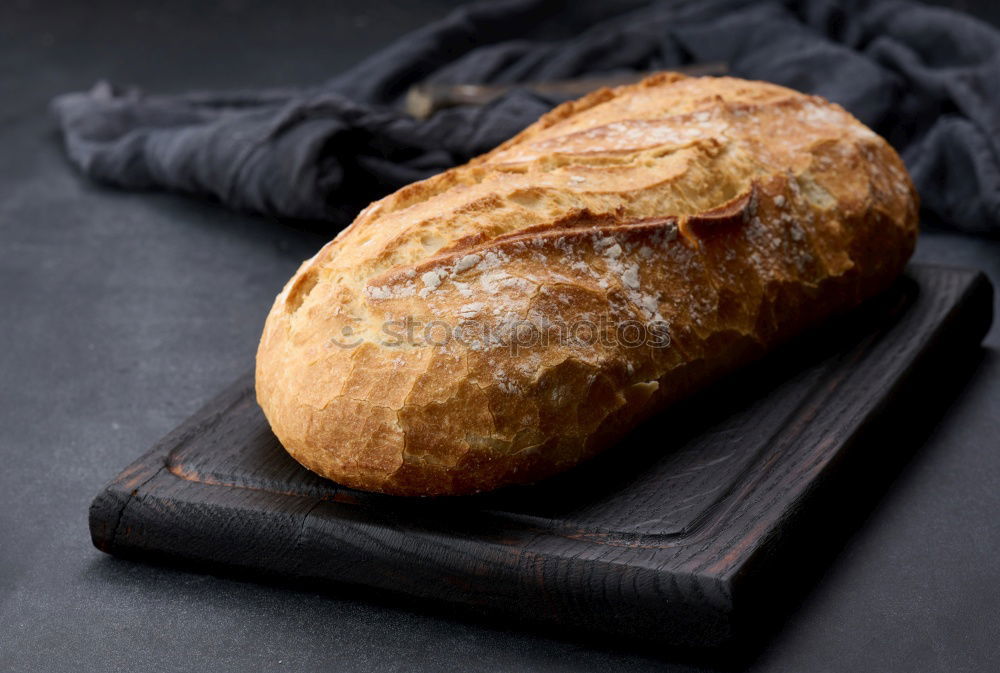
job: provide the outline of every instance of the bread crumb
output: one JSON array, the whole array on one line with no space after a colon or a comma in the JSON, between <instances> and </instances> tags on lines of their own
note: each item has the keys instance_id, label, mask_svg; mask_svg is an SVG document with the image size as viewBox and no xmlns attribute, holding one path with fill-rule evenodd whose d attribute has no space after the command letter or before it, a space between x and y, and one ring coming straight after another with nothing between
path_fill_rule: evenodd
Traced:
<instances>
[{"instance_id":1,"label":"bread crumb","mask_svg":"<svg viewBox=\"0 0 1000 673\"><path fill-rule=\"evenodd\" d=\"M460 318L471 318L480 313L485 307L485 302L471 302L473 303L466 304L458 308L457 313Z\"/></svg>"},{"instance_id":2,"label":"bread crumb","mask_svg":"<svg viewBox=\"0 0 1000 673\"><path fill-rule=\"evenodd\" d=\"M638 289L640 286L640 279L637 265L633 263L627 266L622 276L623 282L629 287L633 289Z\"/></svg>"},{"instance_id":3,"label":"bread crumb","mask_svg":"<svg viewBox=\"0 0 1000 673\"><path fill-rule=\"evenodd\" d=\"M476 266L480 261L482 259L480 255L476 254L469 254L458 260L454 267L453 273L461 273Z\"/></svg>"},{"instance_id":4,"label":"bread crumb","mask_svg":"<svg viewBox=\"0 0 1000 673\"><path fill-rule=\"evenodd\" d=\"M436 270L430 270L421 275L421 279L426 287L432 290L437 288L441 283L442 278L440 272Z\"/></svg>"}]
</instances>

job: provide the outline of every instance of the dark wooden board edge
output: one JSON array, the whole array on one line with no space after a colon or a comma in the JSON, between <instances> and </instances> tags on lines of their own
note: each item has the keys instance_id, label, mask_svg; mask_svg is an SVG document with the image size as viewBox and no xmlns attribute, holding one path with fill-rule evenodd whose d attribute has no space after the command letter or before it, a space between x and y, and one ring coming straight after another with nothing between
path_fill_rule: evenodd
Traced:
<instances>
[{"instance_id":1,"label":"dark wooden board edge","mask_svg":"<svg viewBox=\"0 0 1000 673\"><path fill-rule=\"evenodd\" d=\"M914 450L928 437L984 357L981 342L993 323L994 288L984 272L922 264L926 268L969 273L969 278L960 297L903 376L895 381L891 390L871 412L868 424L823 471L822 479L816 480L785 513L783 521L741 565L731 579L734 593L734 634L742 640L751 640L772 629L787 616L789 608L808 590L858 524L865 519ZM810 517L798 516L802 512L810 512Z\"/></svg>"},{"instance_id":2,"label":"dark wooden board edge","mask_svg":"<svg viewBox=\"0 0 1000 673\"><path fill-rule=\"evenodd\" d=\"M803 509L816 510L825 491L819 482L786 508L783 521L769 529L767 537L725 575L692 572L686 577L658 572L650 551L644 564L634 550L602 550L566 561L566 549L550 550L543 536L520 540L517 548L508 540L460 540L428 531L394 531L391 520L377 527L347 506L307 497L260 492L238 493L178 478L167 469L166 456L175 447L191 439L246 397L253 384L251 375L241 379L125 470L97 496L89 513L94 544L103 551L119 555L206 562L216 565L328 583L364 585L387 591L401 591L419 600L446 601L478 612L585 631L686 646L718 646L731 642L759 618L755 612L784 550L804 539L792 522ZM981 273L969 279L960 298L928 342L910 376L896 382L896 388L906 388L925 364L978 344L991 323L992 287ZM618 597L589 596L588 577L603 568L619 578ZM545 567L556 568L565 578L562 595L547 593L529 578L546 573ZM462 556L483 564L481 576L450 572ZM439 567L428 576L406 561L409 556ZM162 525L136 536L132 528L159 519ZM211 544L199 548L199 539L206 536L205 516L211 516ZM331 538L323 528L333 519L340 534ZM395 559L372 573L372 559ZM402 535L406 549L388 537ZM630 614L616 614L622 604L630 606ZM143 516L148 507L159 511L155 517ZM441 586L441 571L452 583ZM873 417L888 410L872 409ZM184 554L167 551L184 548Z\"/></svg>"},{"instance_id":3,"label":"dark wooden board edge","mask_svg":"<svg viewBox=\"0 0 1000 673\"><path fill-rule=\"evenodd\" d=\"M167 471L167 455L176 447L196 436L221 416L253 388L253 373L242 376L235 382L207 402L179 426L165 436L150 449L123 470L99 492L91 504L88 517L92 541L97 549L110 554L117 553L116 541L121 538L121 516L130 502L137 497L147 484Z\"/></svg>"}]
</instances>

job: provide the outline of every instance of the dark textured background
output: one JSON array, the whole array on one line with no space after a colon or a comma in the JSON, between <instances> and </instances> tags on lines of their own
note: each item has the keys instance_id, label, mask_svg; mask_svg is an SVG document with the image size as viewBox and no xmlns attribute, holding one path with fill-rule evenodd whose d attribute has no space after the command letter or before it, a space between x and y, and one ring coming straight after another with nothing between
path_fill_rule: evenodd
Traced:
<instances>
[{"instance_id":1,"label":"dark textured background","mask_svg":"<svg viewBox=\"0 0 1000 673\"><path fill-rule=\"evenodd\" d=\"M263 318L274 295L299 262L324 241L322 235L182 197L115 192L82 180L66 164L45 107L54 94L87 87L102 76L166 93L194 88L256 87L321 81L399 35L448 10L449 2L398 3L355 0L279 7L277 3L231 1L215 4L106 1L91 4L0 3L0 479L0 670L449 670L693 670L700 661L546 636L453 619L446 614L367 602L361 594L327 595L271 583L237 580L112 559L91 548L86 523L87 504L105 481L250 366ZM939 390L927 390L928 406L949 405L947 412L786 622L748 666L757 671L992 670L1000 659L1000 439L1000 330L994 327L977 371L956 399L941 400ZM1000 242L946 235L924 236L917 258L983 268L1000 284ZM967 0L957 4L997 23L1000 6Z\"/></svg>"}]
</instances>

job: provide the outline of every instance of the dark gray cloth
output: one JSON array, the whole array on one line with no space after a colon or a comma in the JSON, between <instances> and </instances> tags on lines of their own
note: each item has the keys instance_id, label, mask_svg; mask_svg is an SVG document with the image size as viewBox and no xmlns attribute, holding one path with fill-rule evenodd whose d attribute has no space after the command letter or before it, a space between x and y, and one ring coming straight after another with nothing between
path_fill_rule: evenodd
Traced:
<instances>
[{"instance_id":1,"label":"dark gray cloth","mask_svg":"<svg viewBox=\"0 0 1000 673\"><path fill-rule=\"evenodd\" d=\"M766 80L823 96L841 104L889 140L901 152L922 194L925 222L980 233L1000 234L1000 32L964 14L899 0L653 0L614 3L603 0L513 0L470 5L402 39L334 79L314 88L160 96L100 84L89 92L62 95L53 102L71 160L91 177L130 189L159 188L213 196L231 207L281 216L324 220L340 227L372 199L480 154L517 132L552 106L553 102L519 88L486 106L450 108L419 122L399 110L408 87L426 79L444 83L515 83L630 71L651 71L689 63L725 61L735 76Z\"/></svg>"}]
</instances>

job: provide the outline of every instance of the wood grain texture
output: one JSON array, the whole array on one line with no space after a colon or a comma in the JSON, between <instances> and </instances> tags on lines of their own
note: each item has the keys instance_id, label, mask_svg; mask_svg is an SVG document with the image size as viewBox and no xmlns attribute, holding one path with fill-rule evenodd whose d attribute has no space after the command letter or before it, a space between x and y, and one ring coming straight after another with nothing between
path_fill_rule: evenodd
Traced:
<instances>
[{"instance_id":1,"label":"wood grain texture","mask_svg":"<svg viewBox=\"0 0 1000 673\"><path fill-rule=\"evenodd\" d=\"M95 545L105 552L127 556L166 557L294 577L306 581L346 583L405 593L418 600L443 601L491 615L680 646L719 646L733 641L776 587L762 586L784 557L798 552L782 542L788 529L807 527L811 514L828 510L851 493L820 488L849 453L851 470L865 470L889 450L870 443L871 430L925 370L962 349L975 348L991 323L992 289L984 275L965 270L913 265L889 292L639 428L622 448L542 484L463 498L405 499L348 490L304 470L281 449L254 401L251 374L244 377L125 470L98 495L90 510L90 526Z\"/></svg>"}]
</instances>

